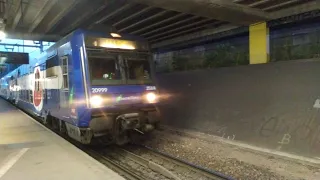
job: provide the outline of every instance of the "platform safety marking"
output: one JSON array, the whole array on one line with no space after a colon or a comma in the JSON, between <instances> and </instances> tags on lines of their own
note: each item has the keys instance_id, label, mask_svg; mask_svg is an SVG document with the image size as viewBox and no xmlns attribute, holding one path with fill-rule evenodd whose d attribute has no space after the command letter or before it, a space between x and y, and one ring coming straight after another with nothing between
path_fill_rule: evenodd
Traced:
<instances>
[{"instance_id":1,"label":"platform safety marking","mask_svg":"<svg viewBox=\"0 0 320 180\"><path fill-rule=\"evenodd\" d=\"M10 168L29 150L29 148L24 148L22 149L18 152L18 153L11 157L6 160L4 164L0 167L0 180Z\"/></svg>"}]
</instances>

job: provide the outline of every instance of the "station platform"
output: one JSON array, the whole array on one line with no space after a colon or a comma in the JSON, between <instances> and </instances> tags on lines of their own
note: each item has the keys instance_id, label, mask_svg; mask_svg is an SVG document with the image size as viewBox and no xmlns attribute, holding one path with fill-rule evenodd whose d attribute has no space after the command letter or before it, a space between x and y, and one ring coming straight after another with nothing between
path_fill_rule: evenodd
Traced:
<instances>
[{"instance_id":1,"label":"station platform","mask_svg":"<svg viewBox=\"0 0 320 180\"><path fill-rule=\"evenodd\" d=\"M58 180L68 180L72 179L83 180L100 180L104 179L113 180L125 180L120 175L103 165L62 138L52 132L1 98L0 99L0 180Z\"/></svg>"}]
</instances>

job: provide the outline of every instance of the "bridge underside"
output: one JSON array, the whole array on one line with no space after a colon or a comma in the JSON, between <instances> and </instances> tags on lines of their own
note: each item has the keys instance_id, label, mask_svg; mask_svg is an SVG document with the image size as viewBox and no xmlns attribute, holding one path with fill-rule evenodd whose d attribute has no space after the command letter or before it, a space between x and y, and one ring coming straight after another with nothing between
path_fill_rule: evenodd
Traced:
<instances>
[{"instance_id":1,"label":"bridge underside","mask_svg":"<svg viewBox=\"0 0 320 180\"><path fill-rule=\"evenodd\" d=\"M152 0L94 0L96 1L82 0L8 0L4 3L0 3L0 15L2 19L0 29L3 28L9 33L9 38L19 38L37 40L57 40L79 27L92 28L97 27L101 30L114 29L121 33L128 33L144 37L157 47L163 43L168 44L174 39L190 35L192 38L194 33L203 34L208 30L212 33L222 31L228 27L248 26L258 22L270 20L319 9L319 5L316 1L312 0L299 1L295 0L283 0L277 1L261 0L257 1L247 0L235 0L231 1L213 0L166 0L162 1Z\"/></svg>"}]
</instances>

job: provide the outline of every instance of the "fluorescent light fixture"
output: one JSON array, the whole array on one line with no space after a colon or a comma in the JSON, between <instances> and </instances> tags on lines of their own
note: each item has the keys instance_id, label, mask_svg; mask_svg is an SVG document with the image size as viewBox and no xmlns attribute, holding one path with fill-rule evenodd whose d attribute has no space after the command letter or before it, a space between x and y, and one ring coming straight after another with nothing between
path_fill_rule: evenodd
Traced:
<instances>
[{"instance_id":1,"label":"fluorescent light fixture","mask_svg":"<svg viewBox=\"0 0 320 180\"><path fill-rule=\"evenodd\" d=\"M116 33L110 33L111 36L114 37L120 38L122 36Z\"/></svg>"}]
</instances>

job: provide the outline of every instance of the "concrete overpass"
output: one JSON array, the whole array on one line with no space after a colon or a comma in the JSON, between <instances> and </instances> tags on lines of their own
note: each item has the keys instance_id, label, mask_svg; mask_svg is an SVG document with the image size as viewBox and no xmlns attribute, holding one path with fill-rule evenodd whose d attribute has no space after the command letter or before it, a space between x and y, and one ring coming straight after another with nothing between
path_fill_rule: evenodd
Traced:
<instances>
[{"instance_id":1,"label":"concrete overpass","mask_svg":"<svg viewBox=\"0 0 320 180\"><path fill-rule=\"evenodd\" d=\"M269 22L275 19L279 19L297 14L319 10L319 2L316 0L214 0L165 0L161 1L157 0L96 0L92 1L86 0L3 0L0 4L1 28L5 28L8 33L10 38L15 38L39 40L51 40L55 41L77 28L82 27L101 30L106 30L110 28L116 29L119 33L127 33L141 36L149 40L153 48L157 48L188 41L203 37L244 27L246 32L249 26L258 22Z\"/></svg>"},{"instance_id":2,"label":"concrete overpass","mask_svg":"<svg viewBox=\"0 0 320 180\"><path fill-rule=\"evenodd\" d=\"M157 42L184 34L211 28L217 28L224 24L243 25L249 25L253 23L272 19L317 9L315 5L317 1L303 0L282 0L278 1L268 0L261 0L257 1L247 0L172 0L168 1L144 0L97 0L93 1L85 0L6 0L1 3L2 18L5 19L6 31L25 34L33 34L31 38L38 38L34 34L44 35L49 35L50 39L56 36L63 36L76 28L91 26L95 24L100 24L114 27L121 32L136 34ZM293 11L287 9L292 7L297 8ZM21 37L21 34L16 36ZM176 32L180 33L174 34Z\"/></svg>"}]
</instances>

